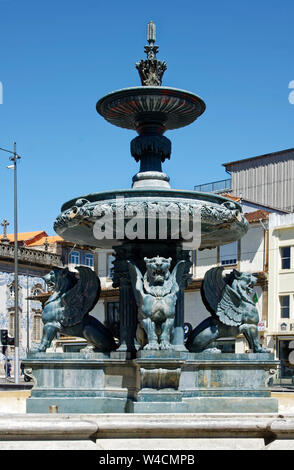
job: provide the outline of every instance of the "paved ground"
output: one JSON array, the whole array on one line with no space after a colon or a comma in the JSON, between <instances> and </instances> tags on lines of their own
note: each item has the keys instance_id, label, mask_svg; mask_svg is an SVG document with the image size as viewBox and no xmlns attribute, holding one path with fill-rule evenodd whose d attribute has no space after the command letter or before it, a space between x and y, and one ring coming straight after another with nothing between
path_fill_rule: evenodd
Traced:
<instances>
[{"instance_id":1,"label":"paved ground","mask_svg":"<svg viewBox=\"0 0 294 470\"><path fill-rule=\"evenodd\" d=\"M19 384L15 384L14 381L14 376L10 377L7 379L3 376L1 377L0 378L0 390L15 389L31 389L33 385L33 381L26 382L24 381L24 377L22 376L19 377Z\"/></svg>"}]
</instances>

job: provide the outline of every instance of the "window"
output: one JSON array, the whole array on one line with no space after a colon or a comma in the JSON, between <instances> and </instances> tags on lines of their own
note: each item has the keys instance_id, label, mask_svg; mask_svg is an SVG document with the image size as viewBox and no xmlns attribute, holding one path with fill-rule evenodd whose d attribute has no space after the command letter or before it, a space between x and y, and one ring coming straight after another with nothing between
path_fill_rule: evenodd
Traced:
<instances>
[{"instance_id":1,"label":"window","mask_svg":"<svg viewBox=\"0 0 294 470\"><path fill-rule=\"evenodd\" d=\"M33 317L33 323L32 340L35 341L41 341L42 335L42 320L41 311L36 311Z\"/></svg>"},{"instance_id":2,"label":"window","mask_svg":"<svg viewBox=\"0 0 294 470\"><path fill-rule=\"evenodd\" d=\"M109 254L107 258L107 277L111 279L113 277L113 273L114 269L113 262L115 259L115 257L113 255Z\"/></svg>"},{"instance_id":3,"label":"window","mask_svg":"<svg viewBox=\"0 0 294 470\"><path fill-rule=\"evenodd\" d=\"M13 299L15 298L15 286L14 281L8 286L10 298Z\"/></svg>"},{"instance_id":4,"label":"window","mask_svg":"<svg viewBox=\"0 0 294 470\"><path fill-rule=\"evenodd\" d=\"M290 343L293 342L289 339L285 340L279 340L279 358L281 362L281 370L280 372L281 378L292 378L292 382L293 384L294 372L294 365L290 359L290 355L293 350Z\"/></svg>"},{"instance_id":5,"label":"window","mask_svg":"<svg viewBox=\"0 0 294 470\"><path fill-rule=\"evenodd\" d=\"M290 318L290 296L288 295L282 295L284 296L280 296L280 314L281 318Z\"/></svg>"},{"instance_id":6,"label":"window","mask_svg":"<svg viewBox=\"0 0 294 470\"><path fill-rule=\"evenodd\" d=\"M77 251L73 251L70 256L70 263L75 264L79 264L80 262L80 253Z\"/></svg>"},{"instance_id":7,"label":"window","mask_svg":"<svg viewBox=\"0 0 294 470\"><path fill-rule=\"evenodd\" d=\"M8 311L8 336L10 337L14 337L15 335L15 313L14 308L9 308ZM20 324L22 312L20 308L19 310L18 317L18 323L19 335L21 336Z\"/></svg>"},{"instance_id":8,"label":"window","mask_svg":"<svg viewBox=\"0 0 294 470\"><path fill-rule=\"evenodd\" d=\"M285 247L280 248L281 262L281 269L290 269L291 265L291 247L289 246Z\"/></svg>"},{"instance_id":9,"label":"window","mask_svg":"<svg viewBox=\"0 0 294 470\"><path fill-rule=\"evenodd\" d=\"M11 298L15 299L14 298L15 294L14 288L14 284L12 284L9 286L9 290Z\"/></svg>"},{"instance_id":10,"label":"window","mask_svg":"<svg viewBox=\"0 0 294 470\"><path fill-rule=\"evenodd\" d=\"M33 286L32 290L32 294L33 296L37 296L43 292L42 286L39 284L37 284Z\"/></svg>"},{"instance_id":11,"label":"window","mask_svg":"<svg viewBox=\"0 0 294 470\"><path fill-rule=\"evenodd\" d=\"M14 320L15 314L14 316L14 311L10 311L9 314L9 319L8 330L8 334L10 337L14 337L14 328L15 330Z\"/></svg>"},{"instance_id":12,"label":"window","mask_svg":"<svg viewBox=\"0 0 294 470\"><path fill-rule=\"evenodd\" d=\"M32 292L33 297L34 296L39 296L37 295L41 294L41 290L38 288L34 288Z\"/></svg>"},{"instance_id":13,"label":"window","mask_svg":"<svg viewBox=\"0 0 294 470\"><path fill-rule=\"evenodd\" d=\"M14 280L9 286L8 284L9 295L11 299L14 299L15 297L15 287ZM21 292L21 287L22 286L18 285L18 296L20 296Z\"/></svg>"},{"instance_id":14,"label":"window","mask_svg":"<svg viewBox=\"0 0 294 470\"><path fill-rule=\"evenodd\" d=\"M94 265L94 258L93 254L89 253L87 253L85 257L85 265L91 267L95 266Z\"/></svg>"},{"instance_id":15,"label":"window","mask_svg":"<svg viewBox=\"0 0 294 470\"><path fill-rule=\"evenodd\" d=\"M220 246L220 263L222 266L229 265L233 265L237 264L238 256L238 243L237 241L226 245Z\"/></svg>"}]
</instances>

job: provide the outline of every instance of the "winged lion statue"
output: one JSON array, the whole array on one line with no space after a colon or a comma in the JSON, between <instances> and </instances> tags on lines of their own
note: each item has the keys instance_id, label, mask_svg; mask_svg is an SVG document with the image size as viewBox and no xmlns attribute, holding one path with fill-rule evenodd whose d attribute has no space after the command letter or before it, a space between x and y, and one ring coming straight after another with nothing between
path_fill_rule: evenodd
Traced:
<instances>
[{"instance_id":1,"label":"winged lion statue","mask_svg":"<svg viewBox=\"0 0 294 470\"><path fill-rule=\"evenodd\" d=\"M110 331L99 321L93 316L89 314L99 300L101 289L100 280L92 269L84 266L77 266L78 277L67 268L54 268L43 278L49 287L54 290L52 294L46 302L42 314L42 320L44 324L42 338L37 350L42 353L48 348L58 332L72 336L83 337L94 347L96 351L110 351L118 348Z\"/></svg>"},{"instance_id":2,"label":"winged lion statue","mask_svg":"<svg viewBox=\"0 0 294 470\"><path fill-rule=\"evenodd\" d=\"M267 348L262 348L259 343L258 336L258 329L259 315L255 303L252 298L252 287L257 283L257 278L250 273L240 272L235 269L225 276L223 276L224 267L216 267L209 270L205 275L202 283L201 290L202 299L205 306L212 315L198 325L190 334L186 342L186 347L193 352L201 352L205 350L211 350L214 341L220 337L237 337L241 332L245 336L250 348L253 352L268 352Z\"/></svg>"},{"instance_id":3,"label":"winged lion statue","mask_svg":"<svg viewBox=\"0 0 294 470\"><path fill-rule=\"evenodd\" d=\"M172 259L157 256L152 258L144 258L146 265L146 271L144 277L138 268L133 262L129 261L129 271L134 294L138 308L138 319L137 338L139 343L146 349L152 350L165 349L173 349L172 341L177 298L181 281L187 262L182 260L177 263L171 273L170 270Z\"/></svg>"}]
</instances>

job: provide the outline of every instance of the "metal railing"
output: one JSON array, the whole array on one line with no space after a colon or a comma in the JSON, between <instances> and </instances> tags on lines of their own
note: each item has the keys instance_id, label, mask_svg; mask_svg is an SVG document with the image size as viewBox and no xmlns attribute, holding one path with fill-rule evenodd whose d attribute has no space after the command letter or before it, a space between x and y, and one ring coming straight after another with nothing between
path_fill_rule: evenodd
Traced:
<instances>
[{"instance_id":1,"label":"metal railing","mask_svg":"<svg viewBox=\"0 0 294 470\"><path fill-rule=\"evenodd\" d=\"M226 179L208 183L194 186L194 191L219 193L221 192L230 191L231 189L231 178L227 179Z\"/></svg>"}]
</instances>

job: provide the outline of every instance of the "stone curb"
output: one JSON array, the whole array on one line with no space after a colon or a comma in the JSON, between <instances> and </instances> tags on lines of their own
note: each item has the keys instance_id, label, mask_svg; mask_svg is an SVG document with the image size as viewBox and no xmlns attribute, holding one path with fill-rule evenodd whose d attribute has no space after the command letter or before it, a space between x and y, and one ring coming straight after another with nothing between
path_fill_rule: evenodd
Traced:
<instances>
[{"instance_id":1,"label":"stone curb","mask_svg":"<svg viewBox=\"0 0 294 470\"><path fill-rule=\"evenodd\" d=\"M158 437L165 438L192 438L211 437L226 438L230 437L237 438L259 437L271 440L280 438L294 439L294 415L263 414L259 415L254 414L250 415L224 414L213 415L193 414L168 415L162 414L153 415L147 414L132 415L120 414L63 415L53 414L11 414L0 416L0 440L39 440L43 439L50 440L57 439L67 440L80 439L87 440L92 439L131 438L154 438Z\"/></svg>"}]
</instances>

